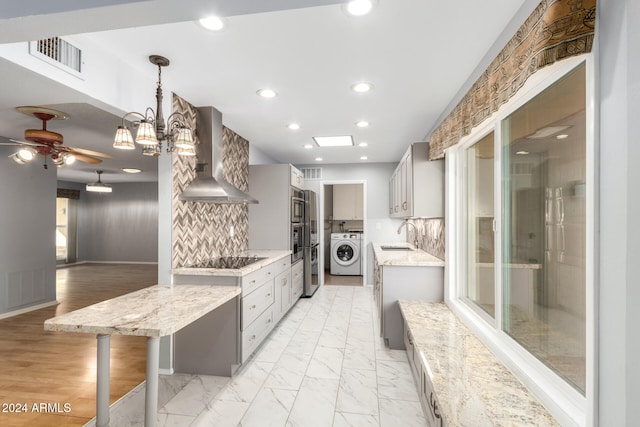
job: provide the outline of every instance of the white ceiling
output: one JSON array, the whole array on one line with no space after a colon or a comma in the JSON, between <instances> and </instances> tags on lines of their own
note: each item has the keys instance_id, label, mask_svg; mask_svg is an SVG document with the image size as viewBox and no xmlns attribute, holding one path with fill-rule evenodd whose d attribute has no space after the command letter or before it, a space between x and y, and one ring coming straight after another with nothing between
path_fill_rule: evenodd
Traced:
<instances>
[{"instance_id":1,"label":"white ceiling","mask_svg":"<svg viewBox=\"0 0 640 427\"><path fill-rule=\"evenodd\" d=\"M315 156L322 156L324 163L357 163L362 155L368 156L367 162L396 162L410 143L424 140L444 110L524 0L459 0L446 2L430 0L379 0L371 13L361 17L348 16L334 1L304 1L282 0L270 2L275 12L249 13L254 10L264 10L264 2L245 1L236 3L235 16L227 16L227 28L218 34L206 31L192 21L143 26L88 33L82 36L119 55L122 60L139 70L148 69L150 84L156 81L156 69L147 59L150 54L160 54L171 59L171 65L162 72L165 85L196 106L213 105L222 112L224 123L277 161L298 164L314 163ZM25 126L37 128L37 121L12 110L13 106L30 104L36 93L51 84L49 104L56 104L55 93L66 88L39 79L0 60L0 71L10 80L0 105L0 135L19 138ZM67 144L123 156L110 147L117 118L94 107L81 108L82 96L75 104L56 106L72 116L70 121L51 123L50 129L64 134ZM303 148L315 136L352 134L356 143L368 141L369 147ZM147 171L155 165L141 155L125 152L126 156L103 164L112 172L136 162L147 161L142 168ZM57 171L60 179L86 182L96 167L75 166ZM150 4L182 3L181 17L197 13L206 2L199 0L172 1L156 0ZM55 19L72 19L69 27L58 22L57 28L84 30L88 24L71 25L90 11L64 12ZM370 93L357 94L349 86L363 80L373 83L374 88ZM265 99L256 96L256 90L269 86L278 92L277 98ZM153 173L137 177L114 175L112 181L156 179ZM123 7L151 7L148 1L112 7L121 14ZM147 100L141 100L140 110L156 104L152 90ZM369 129L356 128L355 122L362 119L370 121ZM289 9L294 4L326 4L322 6ZM294 132L285 127L290 122L298 122L302 128ZM105 29L105 23L94 21L94 28ZM4 20L11 26L25 18ZM235 3L228 0L215 2L218 6ZM131 26L131 20L123 19L122 27ZM5 37L1 41L12 41L11 36ZM23 84L33 78L33 84Z\"/></svg>"}]
</instances>

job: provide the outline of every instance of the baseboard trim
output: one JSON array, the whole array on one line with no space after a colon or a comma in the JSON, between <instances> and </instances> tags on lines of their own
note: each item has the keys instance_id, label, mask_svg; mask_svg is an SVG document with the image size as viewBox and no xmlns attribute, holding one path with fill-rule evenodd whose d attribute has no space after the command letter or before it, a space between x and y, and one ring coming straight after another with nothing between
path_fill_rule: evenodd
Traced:
<instances>
[{"instance_id":1,"label":"baseboard trim","mask_svg":"<svg viewBox=\"0 0 640 427\"><path fill-rule=\"evenodd\" d=\"M86 264L117 264L140 265L158 265L158 262L153 262L131 261L96 261L84 260L73 263L63 264L58 264L55 268L63 268L81 265Z\"/></svg>"},{"instance_id":2,"label":"baseboard trim","mask_svg":"<svg viewBox=\"0 0 640 427\"><path fill-rule=\"evenodd\" d=\"M12 311L5 313L0 314L0 320L8 318L27 313L33 311L48 307L59 304L57 300L47 302L35 305Z\"/></svg>"},{"instance_id":3,"label":"baseboard trim","mask_svg":"<svg viewBox=\"0 0 640 427\"><path fill-rule=\"evenodd\" d=\"M174 373L174 369L172 368L159 368L159 374L162 375L173 375Z\"/></svg>"}]
</instances>

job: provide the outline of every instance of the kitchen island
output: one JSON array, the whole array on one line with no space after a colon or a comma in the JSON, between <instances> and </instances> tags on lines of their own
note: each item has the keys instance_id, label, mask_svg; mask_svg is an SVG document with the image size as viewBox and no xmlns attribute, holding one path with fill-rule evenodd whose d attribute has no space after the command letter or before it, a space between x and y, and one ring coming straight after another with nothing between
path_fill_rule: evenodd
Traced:
<instances>
[{"instance_id":1,"label":"kitchen island","mask_svg":"<svg viewBox=\"0 0 640 427\"><path fill-rule=\"evenodd\" d=\"M230 376L240 364L244 363L259 346L279 321L298 300L303 292L302 262L298 261L291 265L291 250L245 250L232 257L222 257L195 263L190 266L173 269L174 283L194 283L205 284L212 283L235 286L242 290L234 332L228 334L223 338L226 343L224 350L212 348L202 337L211 334L211 331L231 330L229 324L233 321L231 313L217 312L200 320L193 328L183 331L175 336L175 369L180 372Z\"/></svg>"},{"instance_id":2,"label":"kitchen island","mask_svg":"<svg viewBox=\"0 0 640 427\"><path fill-rule=\"evenodd\" d=\"M147 354L145 412L145 427L155 426L157 414L159 358L159 349L160 337L170 335L229 302L240 295L240 289L232 286L208 286L183 284L172 286L153 286L92 305L45 321L44 329L49 331L97 334L97 365L96 426L105 426L109 425L109 391L110 335L130 335L147 337Z\"/></svg>"}]
</instances>

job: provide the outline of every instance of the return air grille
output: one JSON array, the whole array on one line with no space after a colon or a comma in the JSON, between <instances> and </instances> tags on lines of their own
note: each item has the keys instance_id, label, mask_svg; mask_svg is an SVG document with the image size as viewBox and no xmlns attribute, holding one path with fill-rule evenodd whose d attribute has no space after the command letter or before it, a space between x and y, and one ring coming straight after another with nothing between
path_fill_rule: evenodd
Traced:
<instances>
[{"instance_id":1,"label":"return air grille","mask_svg":"<svg viewBox=\"0 0 640 427\"><path fill-rule=\"evenodd\" d=\"M34 56L53 64L67 71L72 71L74 75L82 72L82 51L77 47L58 37L51 37L53 38L41 39L30 43L30 53Z\"/></svg>"},{"instance_id":2,"label":"return air grille","mask_svg":"<svg viewBox=\"0 0 640 427\"><path fill-rule=\"evenodd\" d=\"M322 178L322 168L318 167L313 167L311 168L301 168L302 173L303 172L305 181L306 180L321 180Z\"/></svg>"}]
</instances>

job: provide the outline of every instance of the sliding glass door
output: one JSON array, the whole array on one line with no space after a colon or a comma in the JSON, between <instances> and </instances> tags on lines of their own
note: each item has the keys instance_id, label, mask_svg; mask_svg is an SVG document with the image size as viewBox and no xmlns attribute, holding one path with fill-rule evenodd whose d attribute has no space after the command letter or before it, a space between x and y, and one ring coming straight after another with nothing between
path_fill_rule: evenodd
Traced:
<instances>
[{"instance_id":1,"label":"sliding glass door","mask_svg":"<svg viewBox=\"0 0 640 427\"><path fill-rule=\"evenodd\" d=\"M583 393L585 389L586 278L585 274L586 246L586 212L585 197L586 175L586 115L585 70L584 65L568 74L506 118L502 124L502 232L503 330L524 347Z\"/></svg>"},{"instance_id":2,"label":"sliding glass door","mask_svg":"<svg viewBox=\"0 0 640 427\"><path fill-rule=\"evenodd\" d=\"M586 68L584 63L563 76L525 103L494 121L494 131L466 145L462 152L462 207L461 226L464 231L462 282L457 286L460 298L509 337L583 395L586 389L587 319L586 306L587 284L587 207Z\"/></svg>"}]
</instances>

